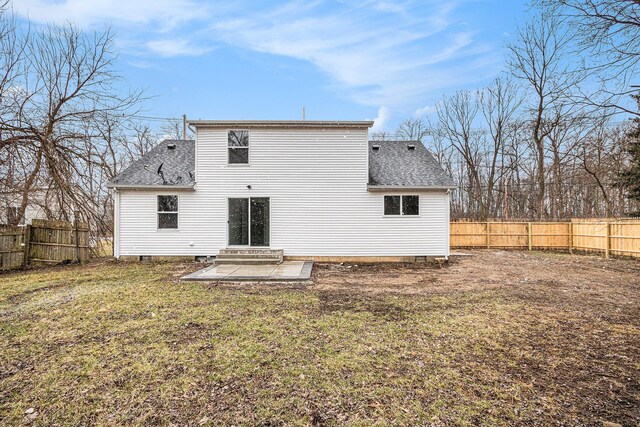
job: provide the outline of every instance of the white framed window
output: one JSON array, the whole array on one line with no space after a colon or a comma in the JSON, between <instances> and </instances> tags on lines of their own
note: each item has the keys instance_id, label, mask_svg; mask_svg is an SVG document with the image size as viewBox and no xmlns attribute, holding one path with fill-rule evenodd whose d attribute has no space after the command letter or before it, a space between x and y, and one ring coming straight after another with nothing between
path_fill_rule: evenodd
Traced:
<instances>
[{"instance_id":1,"label":"white framed window","mask_svg":"<svg viewBox=\"0 0 640 427\"><path fill-rule=\"evenodd\" d=\"M419 216L419 195L384 195L384 216Z\"/></svg>"},{"instance_id":2,"label":"white framed window","mask_svg":"<svg viewBox=\"0 0 640 427\"><path fill-rule=\"evenodd\" d=\"M178 229L178 195L157 195L157 217L158 229Z\"/></svg>"},{"instance_id":3,"label":"white framed window","mask_svg":"<svg viewBox=\"0 0 640 427\"><path fill-rule=\"evenodd\" d=\"M227 149L228 153L228 164L249 164L249 130L228 130L228 137Z\"/></svg>"}]
</instances>

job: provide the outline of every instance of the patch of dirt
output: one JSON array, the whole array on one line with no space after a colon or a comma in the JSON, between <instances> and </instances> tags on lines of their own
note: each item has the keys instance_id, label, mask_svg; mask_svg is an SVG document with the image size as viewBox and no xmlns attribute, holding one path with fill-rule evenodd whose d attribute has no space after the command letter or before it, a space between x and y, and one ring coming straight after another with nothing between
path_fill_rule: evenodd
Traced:
<instances>
[{"instance_id":1,"label":"patch of dirt","mask_svg":"<svg viewBox=\"0 0 640 427\"><path fill-rule=\"evenodd\" d=\"M30 289L20 293L12 295L8 297L8 302L13 303L11 304L16 304L20 302L29 296L37 293L44 292L51 290L54 290L66 287L71 284L68 282L64 282L62 283L58 283L41 287Z\"/></svg>"},{"instance_id":2,"label":"patch of dirt","mask_svg":"<svg viewBox=\"0 0 640 427\"><path fill-rule=\"evenodd\" d=\"M606 287L606 299L613 303L624 302L624 297L630 289L638 289L640 282L640 260L605 259L592 256L517 252L493 250L468 251L470 257L455 257L443 266L428 263L420 264L386 264L368 265L346 264L316 264L314 268L314 284L311 288L317 290L333 290L375 293L430 294L482 291L515 287L524 289L547 290L602 294Z\"/></svg>"},{"instance_id":3,"label":"patch of dirt","mask_svg":"<svg viewBox=\"0 0 640 427\"><path fill-rule=\"evenodd\" d=\"M181 277L185 276L205 268L211 265L211 264L196 262L182 262L180 263L167 263L170 267L168 271L165 280L175 283L179 282ZM162 268L167 264L163 263L156 263L155 266Z\"/></svg>"},{"instance_id":4,"label":"patch of dirt","mask_svg":"<svg viewBox=\"0 0 640 427\"><path fill-rule=\"evenodd\" d=\"M462 353L456 364L472 374L474 370L491 368L502 375L505 381L519 381L530 385L536 399L520 409L525 413L531 412L531 408L547 408L527 421L533 425L539 424L540 419L574 419L578 426L584 413L598 416L589 425L602 425L602 420L615 420L625 425L634 425L640 417L638 402L640 387L637 378L628 374L637 370L640 342L622 334L606 334L602 329L640 327L640 260L626 259L606 259L594 256L491 250L469 251L472 256L453 259L443 267L426 264L351 265L317 264L314 273L314 285L309 287L319 292L321 307L326 310L370 310L389 314L389 320L401 319L407 312L396 313L383 295L430 296L449 296L455 293L473 294L475 298L498 297L501 302L523 305L520 321L532 326L512 336L507 347L475 353ZM562 407L578 411L575 415L557 412Z\"/></svg>"},{"instance_id":5,"label":"patch of dirt","mask_svg":"<svg viewBox=\"0 0 640 427\"><path fill-rule=\"evenodd\" d=\"M369 312L377 316L389 320L396 321L403 320L406 316L407 310L399 304L394 304L387 300L365 295L360 295L356 293L348 292L320 291L318 294L319 300L319 311L322 313L330 313L339 311L360 312Z\"/></svg>"},{"instance_id":6,"label":"patch of dirt","mask_svg":"<svg viewBox=\"0 0 640 427\"><path fill-rule=\"evenodd\" d=\"M174 329L168 330L165 333L165 338L169 341L181 344L200 341L212 333L212 328L198 322L190 321Z\"/></svg>"}]
</instances>

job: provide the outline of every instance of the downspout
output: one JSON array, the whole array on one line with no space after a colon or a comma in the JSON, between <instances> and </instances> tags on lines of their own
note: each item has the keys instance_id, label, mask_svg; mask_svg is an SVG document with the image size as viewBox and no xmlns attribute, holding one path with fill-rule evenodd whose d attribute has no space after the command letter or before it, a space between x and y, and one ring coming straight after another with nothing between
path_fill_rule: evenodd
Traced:
<instances>
[{"instance_id":1,"label":"downspout","mask_svg":"<svg viewBox=\"0 0 640 427\"><path fill-rule=\"evenodd\" d=\"M114 232L113 241L113 255L115 259L120 259L120 195L117 187L114 191L114 224L113 228Z\"/></svg>"},{"instance_id":2,"label":"downspout","mask_svg":"<svg viewBox=\"0 0 640 427\"><path fill-rule=\"evenodd\" d=\"M197 186L198 180L198 132L197 128L190 124L187 124L188 128L194 133L194 157L195 155L194 164L194 190Z\"/></svg>"},{"instance_id":3,"label":"downspout","mask_svg":"<svg viewBox=\"0 0 640 427\"><path fill-rule=\"evenodd\" d=\"M450 256L450 227L451 223L450 212L450 200L451 190L447 190L446 195L447 195L446 200L446 209L447 213L446 218L447 222L446 229L446 250L445 259L447 262Z\"/></svg>"}]
</instances>

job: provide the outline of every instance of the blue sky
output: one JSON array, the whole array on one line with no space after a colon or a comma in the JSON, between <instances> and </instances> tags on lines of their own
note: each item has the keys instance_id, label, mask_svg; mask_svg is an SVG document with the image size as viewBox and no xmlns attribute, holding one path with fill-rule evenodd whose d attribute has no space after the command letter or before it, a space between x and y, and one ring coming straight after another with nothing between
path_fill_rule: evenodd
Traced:
<instances>
[{"instance_id":1,"label":"blue sky","mask_svg":"<svg viewBox=\"0 0 640 427\"><path fill-rule=\"evenodd\" d=\"M429 113L441 95L460 89L476 88L486 83L504 69L505 43L527 11L525 1L486 0L416 1L341 0L322 1L88 0L20 0L13 3L15 12L37 24L71 22L86 30L111 28L115 33L121 73L132 87L142 87L150 98L145 104L145 114L163 117L187 116L196 119L300 119L302 106L306 107L307 119L376 120L375 130L392 130L405 118Z\"/></svg>"}]
</instances>

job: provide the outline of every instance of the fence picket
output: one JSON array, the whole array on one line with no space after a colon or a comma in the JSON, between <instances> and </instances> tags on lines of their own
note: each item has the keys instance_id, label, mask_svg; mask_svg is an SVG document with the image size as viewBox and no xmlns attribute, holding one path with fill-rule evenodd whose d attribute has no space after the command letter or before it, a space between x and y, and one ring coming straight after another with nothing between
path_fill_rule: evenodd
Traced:
<instances>
[{"instance_id":1,"label":"fence picket","mask_svg":"<svg viewBox=\"0 0 640 427\"><path fill-rule=\"evenodd\" d=\"M88 225L80 222L71 223L64 221L50 221L34 219L31 224L24 227L0 227L0 270L26 268L31 265L48 265L61 262L70 261L81 262L89 259L88 232Z\"/></svg>"},{"instance_id":2,"label":"fence picket","mask_svg":"<svg viewBox=\"0 0 640 427\"><path fill-rule=\"evenodd\" d=\"M570 222L503 222L495 221L477 222L457 221L451 222L450 235L451 248L491 248L514 249L547 249L568 250L571 254L575 251L600 252L606 256L617 255L640 257L640 220L574 220ZM482 240L479 236L485 236Z\"/></svg>"}]
</instances>

